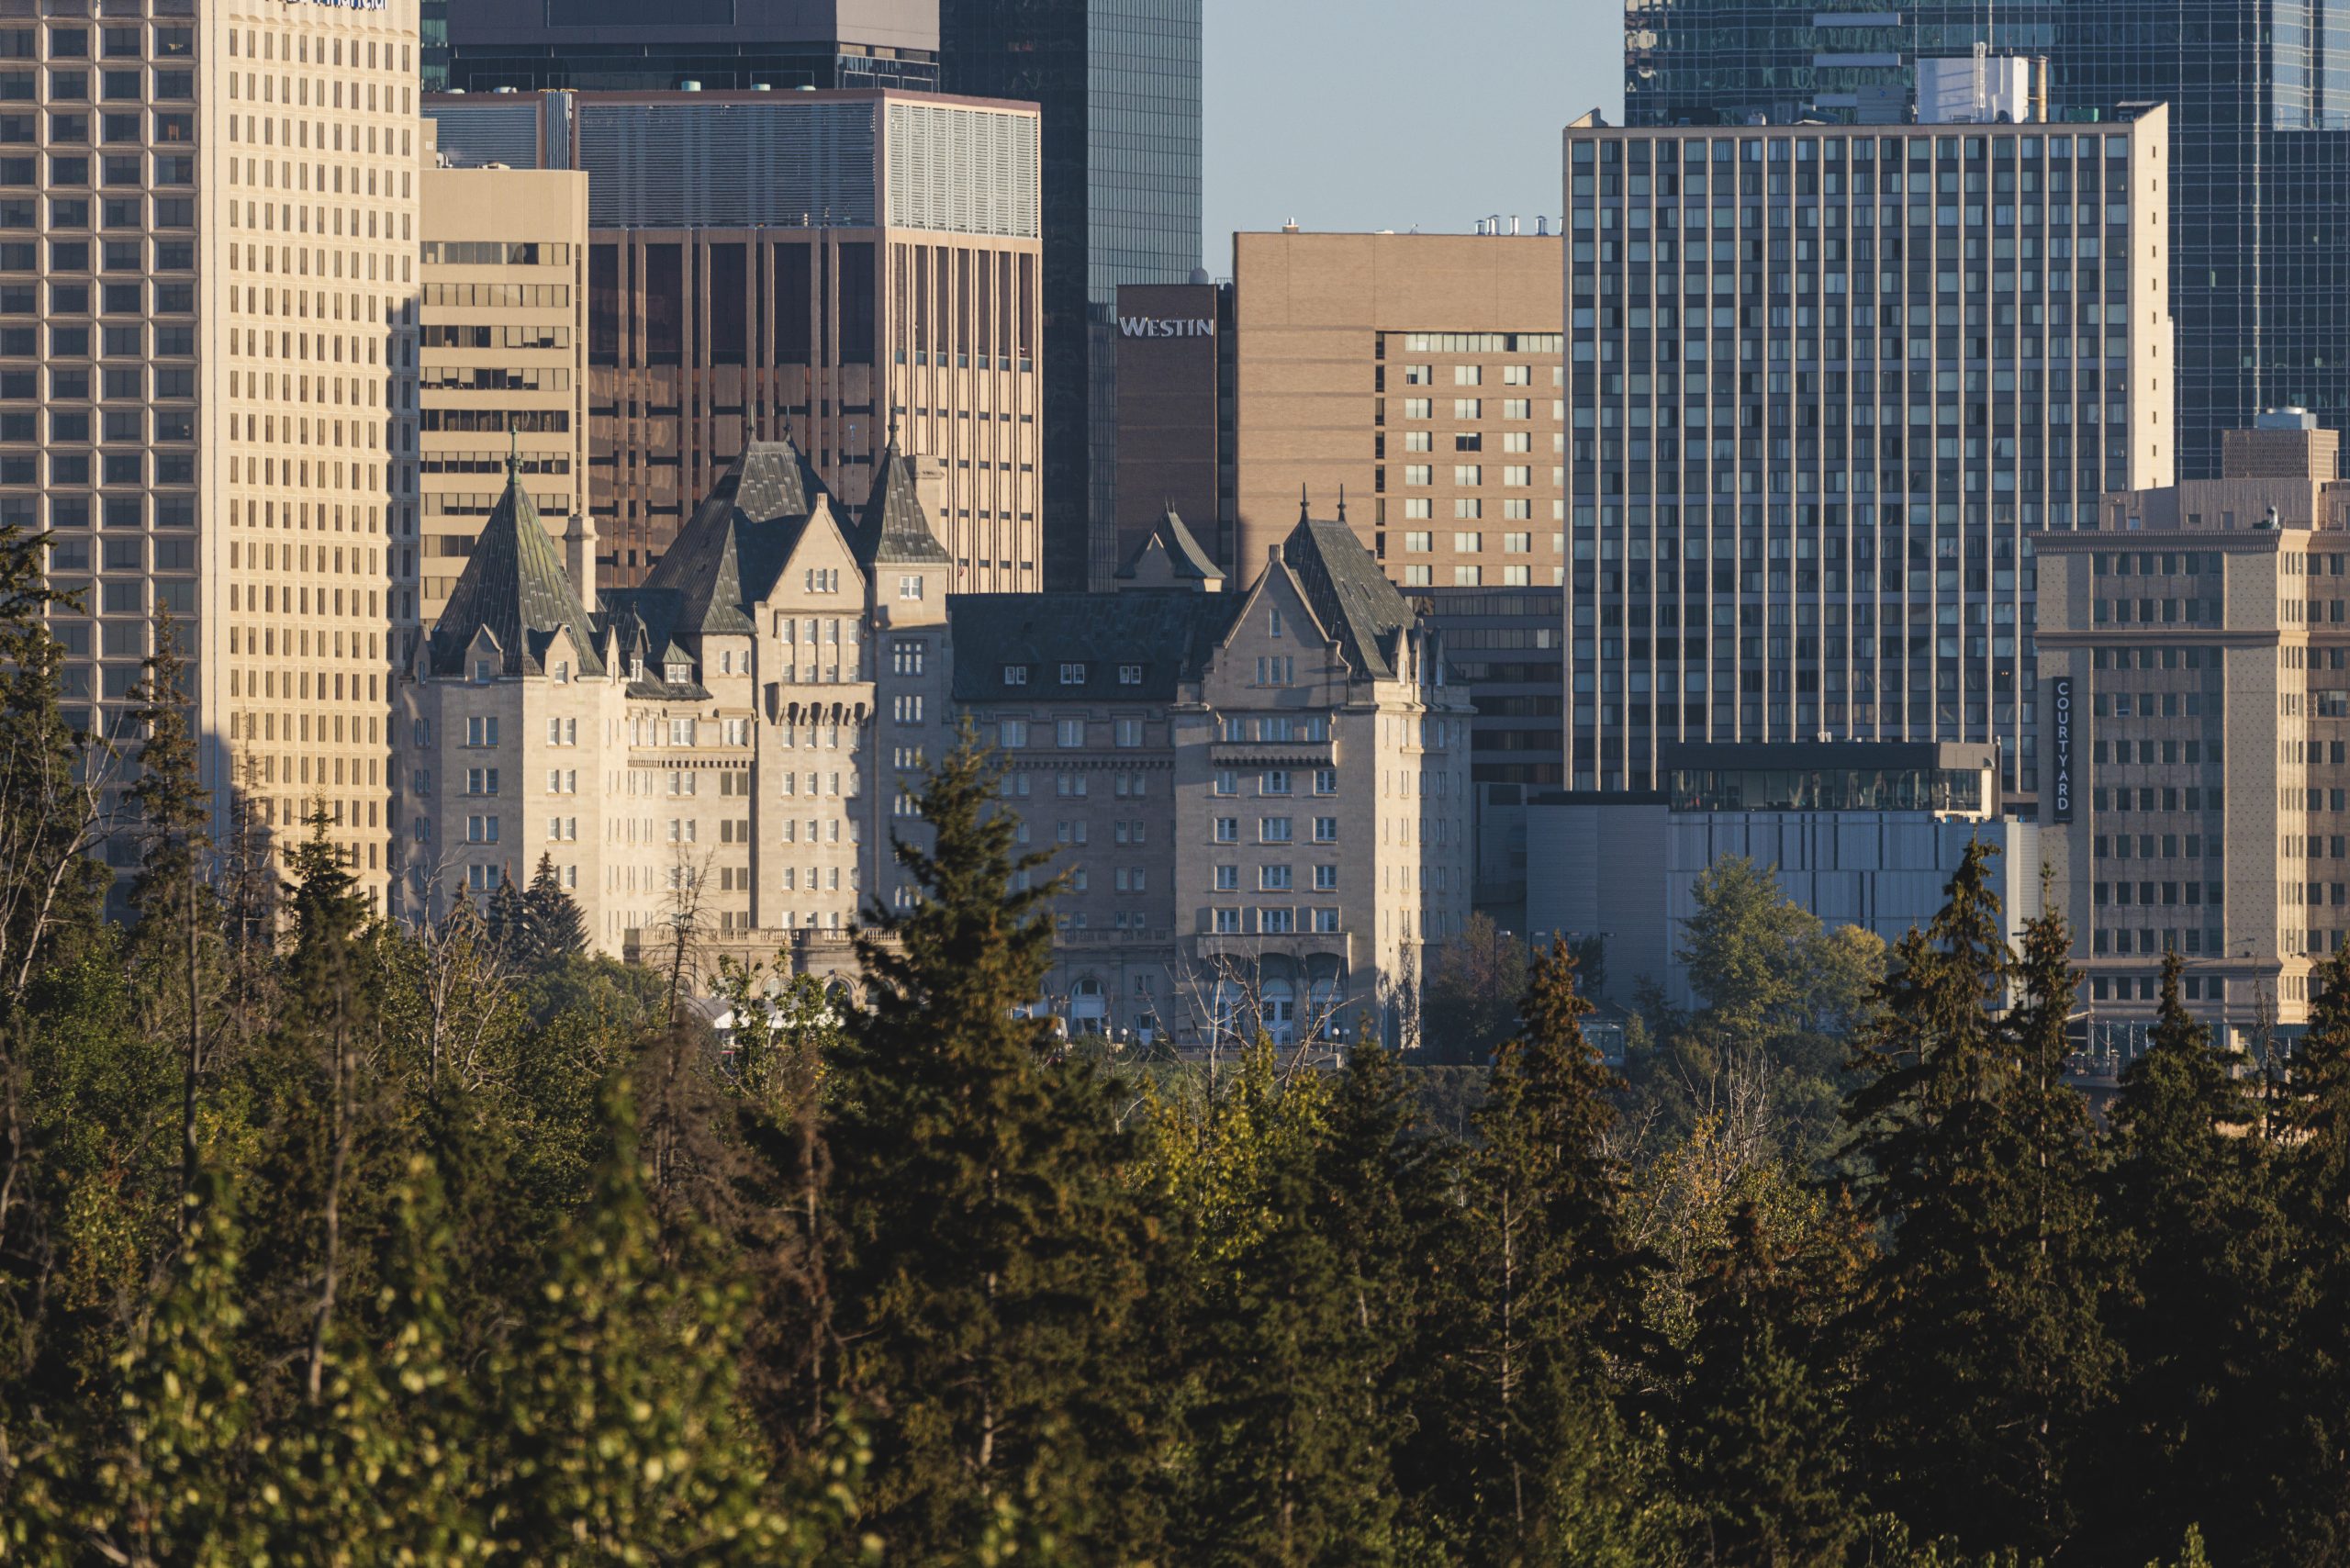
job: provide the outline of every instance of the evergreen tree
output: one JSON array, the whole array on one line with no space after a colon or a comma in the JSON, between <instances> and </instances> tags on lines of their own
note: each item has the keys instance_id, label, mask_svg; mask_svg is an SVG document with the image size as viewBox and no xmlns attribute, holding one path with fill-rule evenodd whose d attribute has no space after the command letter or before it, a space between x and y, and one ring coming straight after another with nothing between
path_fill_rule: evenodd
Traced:
<instances>
[{"instance_id":1,"label":"evergreen tree","mask_svg":"<svg viewBox=\"0 0 2350 1568\"><path fill-rule=\"evenodd\" d=\"M2211 1030L2189 1014L2180 993L2184 959L2175 951L2165 955L2158 1016L2146 1048L2126 1070L2109 1115L2113 1154L2106 1198L2120 1246L2123 1288L2113 1304L2113 1319L2132 1372L2117 1410L2121 1435L2113 1457L2131 1484L2111 1489L2122 1503L2106 1527L2111 1538L2146 1554L2164 1549L2199 1524L2236 1547L2248 1547L2260 1529L2253 1516L2266 1484L2252 1469L2266 1457L2283 1413L2268 1391L2281 1386L2270 1348L2290 1326L2278 1319L2288 1237L2276 1197L2267 1148L2239 1069L2240 1057L2214 1047Z\"/></svg>"},{"instance_id":2,"label":"evergreen tree","mask_svg":"<svg viewBox=\"0 0 2350 1568\"><path fill-rule=\"evenodd\" d=\"M1623 1177L1602 1144L1615 1116L1609 1096L1617 1084L1582 1035L1581 1020L1591 1005L1576 991L1572 954L1561 941L1536 964L1520 1012L1521 1032L1499 1052L1477 1125L1484 1141L1467 1162L1459 1226L1462 1255L1448 1268L1460 1297L1442 1308L1452 1334L1439 1420L1415 1442L1406 1488L1430 1493L1424 1516L1449 1523L1457 1554L1472 1562L1566 1561L1599 1564L1641 1564L1660 1544L1645 1479L1644 1434L1618 1407L1617 1394L1646 1347L1639 1315L1647 1260L1626 1238L1620 1209Z\"/></svg>"},{"instance_id":3,"label":"evergreen tree","mask_svg":"<svg viewBox=\"0 0 2350 1568\"><path fill-rule=\"evenodd\" d=\"M1998 932L1999 905L1987 874L1991 846L1970 846L1930 928L1906 938L1855 1066L1864 1079L1849 1109L1863 1211L1893 1237L1867 1279L1861 1356L1870 1490L1919 1532L1978 1548L2004 1544L2053 1551L2073 1535L2077 1497L2065 1468L2110 1385L2112 1356L2098 1316L2093 1170L2086 1109L2062 1081L2065 1023L2075 996L2067 932L2053 914L2027 924L2023 962L2016 966Z\"/></svg>"},{"instance_id":4,"label":"evergreen tree","mask_svg":"<svg viewBox=\"0 0 2350 1568\"><path fill-rule=\"evenodd\" d=\"M2309 1024L2288 1065L2275 1163L2280 1199L2295 1248L2291 1272L2272 1282L2269 1300L2289 1307L2289 1354L2271 1375L2287 1388L2287 1418L2271 1427L2252 1467L2260 1481L2263 1523L2255 1536L2263 1562L2305 1563L2350 1562L2350 1323L2341 1307L2350 1297L2350 947L2330 954L2312 975Z\"/></svg>"},{"instance_id":5,"label":"evergreen tree","mask_svg":"<svg viewBox=\"0 0 2350 1568\"><path fill-rule=\"evenodd\" d=\"M684 1561L748 1564L839 1561L838 1520L791 1506L739 1399L736 1330L745 1301L733 1282L676 1278L657 1257L630 1092L616 1079L604 1094L611 1147L593 1200L574 1218L511 1365L500 1379L506 1439L492 1483L492 1535L503 1551L528 1559L556 1542L568 1542L580 1562Z\"/></svg>"},{"instance_id":6,"label":"evergreen tree","mask_svg":"<svg viewBox=\"0 0 2350 1568\"><path fill-rule=\"evenodd\" d=\"M577 904L563 887L550 853L543 853L522 899L529 939L522 961L534 968L586 952L588 942L585 918Z\"/></svg>"},{"instance_id":7,"label":"evergreen tree","mask_svg":"<svg viewBox=\"0 0 2350 1568\"><path fill-rule=\"evenodd\" d=\"M1053 942L1048 905L1059 884L1013 885L1041 857L1013 857L1013 820L996 807L997 773L968 733L928 780L920 812L935 834L934 850L901 840L895 849L921 895L902 914L875 907L856 943L868 979L864 1008L852 1014L832 1087L840 1111L831 1132L848 1256L836 1286L849 1388L877 1404L869 1520L893 1557L934 1562L1006 1537L1080 1561L1135 1561L1155 1554L1143 1470L1149 1428L1134 1323L1144 1283L1137 1193L1123 1177L1135 1155L1090 1064L1058 1055L1045 1023L1015 1014L1040 997Z\"/></svg>"},{"instance_id":8,"label":"evergreen tree","mask_svg":"<svg viewBox=\"0 0 2350 1568\"><path fill-rule=\"evenodd\" d=\"M486 919L488 936L493 946L511 964L526 965L532 962L537 946L531 906L510 879L501 871L499 881L489 901Z\"/></svg>"},{"instance_id":9,"label":"evergreen tree","mask_svg":"<svg viewBox=\"0 0 2350 1568\"><path fill-rule=\"evenodd\" d=\"M102 834L100 791L107 770L84 726L86 712L67 713L60 694L65 651L49 633L49 616L59 609L86 614L80 597L52 588L46 569L47 540L15 524L0 525L0 1022L22 1002L42 963L56 954L61 939L95 927L108 875L93 853Z\"/></svg>"},{"instance_id":10,"label":"evergreen tree","mask_svg":"<svg viewBox=\"0 0 2350 1568\"><path fill-rule=\"evenodd\" d=\"M140 737L137 779L124 793L138 819L139 867L128 897L137 922L137 952L151 995L172 998L183 1011L175 1027L182 1063L181 1151L184 1183L192 1187L199 1163L198 1103L209 1054L204 1005L206 951L218 924L218 906L203 875L209 828L209 798L199 780L196 739L187 704L187 663L180 648L178 626L166 610L156 617L154 650L144 663L143 679L134 691L132 717Z\"/></svg>"},{"instance_id":11,"label":"evergreen tree","mask_svg":"<svg viewBox=\"0 0 2350 1568\"><path fill-rule=\"evenodd\" d=\"M1865 1249L1853 1215L1796 1187L1784 1173L1767 1169L1748 1183L1707 1273L1696 1283L1689 1373L1678 1410L1681 1488L1689 1506L1690 1555L1698 1562L1776 1565L1842 1563L1870 1525L1851 1461L1850 1381L1836 1355L1832 1328L1854 1286Z\"/></svg>"}]
</instances>

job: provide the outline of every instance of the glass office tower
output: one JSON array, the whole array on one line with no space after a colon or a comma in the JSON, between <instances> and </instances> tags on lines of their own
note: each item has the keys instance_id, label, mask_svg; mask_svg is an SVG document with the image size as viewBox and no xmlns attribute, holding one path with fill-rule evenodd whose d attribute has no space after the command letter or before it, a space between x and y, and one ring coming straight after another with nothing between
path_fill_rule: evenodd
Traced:
<instances>
[{"instance_id":1,"label":"glass office tower","mask_svg":"<svg viewBox=\"0 0 2350 1568\"><path fill-rule=\"evenodd\" d=\"M1568 780L1574 790L1657 790L1660 748L1672 742L1938 741L1999 745L2007 789L2036 791L2033 534L2083 525L2104 492L2170 483L2173 453L2163 177L2164 109L2101 128L2043 124L1617 129L1580 122L1567 129Z\"/></svg>"},{"instance_id":2,"label":"glass office tower","mask_svg":"<svg viewBox=\"0 0 2350 1568\"><path fill-rule=\"evenodd\" d=\"M2177 408L2180 473L2190 477L2218 475L2221 434L2271 407L2305 406L2334 430L2350 426L2350 252L2338 240L2350 215L2350 0L2007 0L1999 5L1932 4L1890 11L1871 0L1627 0L1627 118L1633 125L1727 125L1812 118L1852 124L1906 120L1911 67L1918 57L1964 56L1975 45L2048 60L2051 118L2074 122L2110 118L2132 104L2170 104L2171 308L2178 330Z\"/></svg>"},{"instance_id":3,"label":"glass office tower","mask_svg":"<svg viewBox=\"0 0 2350 1568\"><path fill-rule=\"evenodd\" d=\"M1049 589L1107 589L1115 566L1115 294L1122 284L1179 284L1191 281L1202 252L1202 0L1043 0L1013 7L997 0L940 0L939 17L944 90L954 94L1035 101L1042 107L1044 149L1045 586Z\"/></svg>"}]
</instances>

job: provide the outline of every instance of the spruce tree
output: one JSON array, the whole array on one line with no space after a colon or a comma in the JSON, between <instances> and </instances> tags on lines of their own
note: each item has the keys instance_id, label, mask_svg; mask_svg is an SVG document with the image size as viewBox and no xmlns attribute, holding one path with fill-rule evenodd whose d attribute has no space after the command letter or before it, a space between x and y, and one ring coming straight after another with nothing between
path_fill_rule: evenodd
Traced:
<instances>
[{"instance_id":1,"label":"spruce tree","mask_svg":"<svg viewBox=\"0 0 2350 1568\"><path fill-rule=\"evenodd\" d=\"M2066 930L2053 914L2028 924L2023 963L2016 965L1999 933L1999 902L1989 878L1990 846L1972 844L1930 927L1905 937L1854 1065L1863 1081L1847 1108L1862 1210L1892 1236L1868 1279L1861 1353L1868 1488L1926 1538L1950 1537L1975 1549L2004 1544L2051 1552L2072 1537L2077 1496L2065 1465L2109 1385L2113 1360L2098 1313L2093 1170L2086 1111L2064 1083L2065 1028L2075 991Z\"/></svg>"},{"instance_id":2,"label":"spruce tree","mask_svg":"<svg viewBox=\"0 0 2350 1568\"><path fill-rule=\"evenodd\" d=\"M140 737L137 779L124 793L138 820L139 867L128 900L137 919L136 951L151 998L170 998L182 1011L172 1032L179 1042L182 1068L181 1147L184 1186L193 1186L198 1164L198 1108L209 1053L204 1006L206 951L218 924L218 906L205 877L210 801L199 779L196 744L189 711L188 664L180 648L178 625L166 610L155 619L155 648L146 660L131 713Z\"/></svg>"},{"instance_id":3,"label":"spruce tree","mask_svg":"<svg viewBox=\"0 0 2350 1568\"><path fill-rule=\"evenodd\" d=\"M1009 1540L1083 1561L1135 1561L1156 1554L1143 1471L1152 1430L1134 1321L1145 1282L1140 1195L1125 1176L1135 1153L1091 1064L1059 1054L1044 1021L1017 1014L1041 996L1053 938L1048 909L1059 884L1014 885L1041 857L1013 856L1013 821L997 807L998 773L968 733L932 776L920 802L935 848L900 840L895 854L919 888L912 909L897 913L875 904L856 939L868 982L863 1006L852 1014L830 1089L840 1110L831 1132L847 1258L835 1286L849 1389L876 1404L870 1522L892 1556L931 1562Z\"/></svg>"},{"instance_id":4,"label":"spruce tree","mask_svg":"<svg viewBox=\"0 0 2350 1568\"><path fill-rule=\"evenodd\" d=\"M528 949L521 961L532 967L542 967L585 952L588 943L585 917L576 902L563 887L550 852L543 854L522 897L529 935Z\"/></svg>"},{"instance_id":5,"label":"spruce tree","mask_svg":"<svg viewBox=\"0 0 2350 1568\"><path fill-rule=\"evenodd\" d=\"M2269 1155L2234 1054L2215 1047L2210 1028L2189 1014L2181 993L2184 959L2173 951L2165 955L2158 1014L2146 1048L2126 1070L2109 1115L2113 1156L2106 1186L2124 1287L2113 1302L2113 1320L2132 1372L2118 1409L2114 1458L2123 1478L2106 1531L2143 1557L2168 1548L2196 1525L2237 1546L2249 1546L2260 1529L2254 1517L2267 1480L2255 1472L2277 1428L2276 1345L2290 1328L2278 1311L2288 1233L2277 1204Z\"/></svg>"},{"instance_id":6,"label":"spruce tree","mask_svg":"<svg viewBox=\"0 0 2350 1568\"><path fill-rule=\"evenodd\" d=\"M532 961L536 946L531 908L509 877L501 872L499 881L488 902L486 918L488 937L494 948L510 964L526 965Z\"/></svg>"},{"instance_id":7,"label":"spruce tree","mask_svg":"<svg viewBox=\"0 0 2350 1568\"><path fill-rule=\"evenodd\" d=\"M1422 1516L1449 1525L1455 1553L1470 1562L1563 1561L1627 1565L1647 1562L1658 1526L1641 1472L1642 1434L1618 1406L1618 1395L1646 1347L1639 1315L1647 1260L1627 1238L1621 1215L1622 1174L1602 1144L1615 1116L1608 1096L1617 1084L1580 1031L1590 1004L1577 992L1572 952L1560 941L1535 965L1520 1012L1521 1032L1499 1051L1477 1125L1483 1143L1467 1160L1458 1226L1460 1255L1447 1269L1459 1296L1444 1305L1450 1338L1439 1420L1414 1442L1406 1485L1428 1495Z\"/></svg>"},{"instance_id":8,"label":"spruce tree","mask_svg":"<svg viewBox=\"0 0 2350 1568\"><path fill-rule=\"evenodd\" d=\"M2286 1222L2292 1228L2293 1265L2290 1273L2272 1283L2272 1299L2290 1303L2290 1360L2273 1375L2286 1387L2288 1416L2269 1428L2255 1473L2267 1478L2255 1542L2273 1562L2350 1562L2350 1324L2341 1306L2350 1296L2350 946L2332 953L2312 974L2309 1023L2288 1064L2275 1166Z\"/></svg>"}]
</instances>

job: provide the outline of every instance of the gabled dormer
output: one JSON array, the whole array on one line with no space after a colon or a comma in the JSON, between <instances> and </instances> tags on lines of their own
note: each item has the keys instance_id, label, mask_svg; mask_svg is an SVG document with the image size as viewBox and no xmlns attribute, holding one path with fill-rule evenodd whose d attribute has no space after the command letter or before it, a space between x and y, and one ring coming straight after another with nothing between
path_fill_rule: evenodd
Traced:
<instances>
[{"instance_id":1,"label":"gabled dormer","mask_svg":"<svg viewBox=\"0 0 2350 1568\"><path fill-rule=\"evenodd\" d=\"M1222 592L1225 576L1200 544L1170 503L1147 536L1115 574L1116 590L1169 588L1209 593Z\"/></svg>"}]
</instances>

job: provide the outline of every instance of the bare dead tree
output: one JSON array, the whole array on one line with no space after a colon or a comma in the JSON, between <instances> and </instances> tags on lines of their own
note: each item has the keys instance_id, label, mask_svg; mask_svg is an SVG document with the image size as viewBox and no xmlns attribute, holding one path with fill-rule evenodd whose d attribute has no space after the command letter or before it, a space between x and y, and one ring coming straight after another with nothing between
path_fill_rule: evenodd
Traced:
<instances>
[{"instance_id":1,"label":"bare dead tree","mask_svg":"<svg viewBox=\"0 0 2350 1568\"><path fill-rule=\"evenodd\" d=\"M492 938L476 902L461 890L449 898L447 909L437 920L431 916L450 881L457 853L452 846L425 878L422 908L410 931L418 957L412 980L425 1025L424 1051L429 1081L438 1084L446 1068L468 1089L479 1088L482 1080L479 1063L492 1026L514 990L517 973L510 958Z\"/></svg>"}]
</instances>

